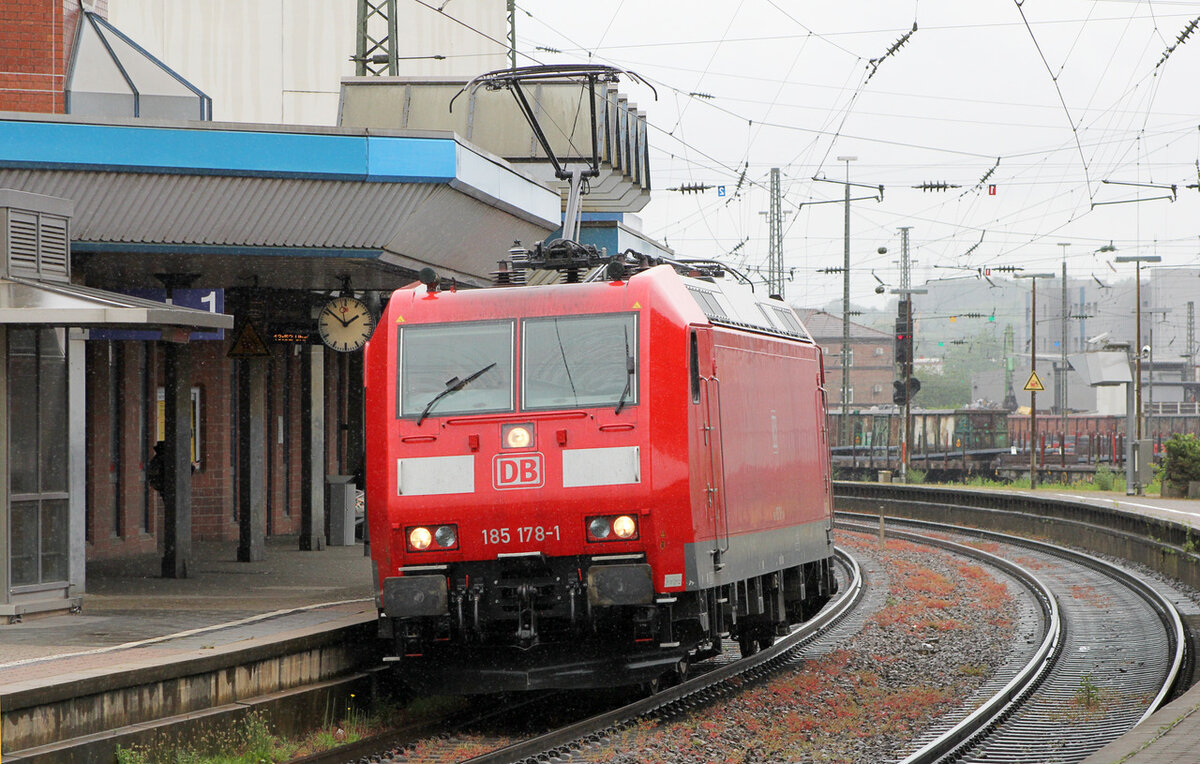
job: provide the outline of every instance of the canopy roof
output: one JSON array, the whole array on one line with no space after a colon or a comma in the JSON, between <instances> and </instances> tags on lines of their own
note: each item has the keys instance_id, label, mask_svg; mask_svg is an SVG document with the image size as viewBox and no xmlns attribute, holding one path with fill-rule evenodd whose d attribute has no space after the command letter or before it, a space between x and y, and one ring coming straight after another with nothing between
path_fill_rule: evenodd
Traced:
<instances>
[{"instance_id":1,"label":"canopy roof","mask_svg":"<svg viewBox=\"0 0 1200 764\"><path fill-rule=\"evenodd\" d=\"M228 329L233 327L234 316L174 306L169 304L68 283L55 283L12 277L0 279L0 324L45 325L80 327L104 326L173 327L203 329Z\"/></svg>"},{"instance_id":2,"label":"canopy roof","mask_svg":"<svg viewBox=\"0 0 1200 764\"><path fill-rule=\"evenodd\" d=\"M538 241L561 224L559 194L448 132L199 123L162 123L0 114L0 186L74 200L70 245L77 274L94 286L116 289L155 283L152 274L182 269L199 275L201 283L321 290L337 287L347 275L356 289L393 289L426 265L465 283L484 283L515 240Z\"/></svg>"}]
</instances>

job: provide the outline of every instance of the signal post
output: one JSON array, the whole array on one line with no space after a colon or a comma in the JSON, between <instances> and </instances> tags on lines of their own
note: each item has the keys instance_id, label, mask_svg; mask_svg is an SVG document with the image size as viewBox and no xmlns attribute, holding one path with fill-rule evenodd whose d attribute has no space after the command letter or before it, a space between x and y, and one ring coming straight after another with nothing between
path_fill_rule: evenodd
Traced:
<instances>
[{"instance_id":1,"label":"signal post","mask_svg":"<svg viewBox=\"0 0 1200 764\"><path fill-rule=\"evenodd\" d=\"M896 370L896 378L893 383L893 402L903 406L903 422L900 447L900 474L901 482L907 482L909 456L908 449L912 439L911 399L920 390L920 381L913 376L914 318L912 308L912 294L925 294L929 290L903 288L890 291L901 296L898 305L898 312L895 324L895 334L894 355Z\"/></svg>"},{"instance_id":2,"label":"signal post","mask_svg":"<svg viewBox=\"0 0 1200 764\"><path fill-rule=\"evenodd\" d=\"M1036 289L1037 279L1053 279L1056 274L1048 273L1021 273L1015 274L1015 278L1022 279L1031 279L1030 333L1031 357L1031 375L1024 388L1030 395L1030 490L1037 488L1037 424L1036 393L1044 388L1036 373Z\"/></svg>"}]
</instances>

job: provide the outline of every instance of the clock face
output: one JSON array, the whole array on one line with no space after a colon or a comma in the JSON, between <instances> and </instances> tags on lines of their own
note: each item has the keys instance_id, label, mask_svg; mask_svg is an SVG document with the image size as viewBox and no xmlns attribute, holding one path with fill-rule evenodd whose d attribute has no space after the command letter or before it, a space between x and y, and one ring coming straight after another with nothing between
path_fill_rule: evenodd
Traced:
<instances>
[{"instance_id":1,"label":"clock face","mask_svg":"<svg viewBox=\"0 0 1200 764\"><path fill-rule=\"evenodd\" d=\"M374 330L375 321L365 303L351 297L339 297L326 304L317 318L319 333L324 343L329 347L340 352L356 351L364 346Z\"/></svg>"}]
</instances>

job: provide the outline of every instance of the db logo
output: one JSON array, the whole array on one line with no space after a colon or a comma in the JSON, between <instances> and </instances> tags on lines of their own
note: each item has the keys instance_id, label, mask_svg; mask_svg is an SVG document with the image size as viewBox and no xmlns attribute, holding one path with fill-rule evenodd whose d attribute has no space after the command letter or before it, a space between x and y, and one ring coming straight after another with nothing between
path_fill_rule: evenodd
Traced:
<instances>
[{"instance_id":1,"label":"db logo","mask_svg":"<svg viewBox=\"0 0 1200 764\"><path fill-rule=\"evenodd\" d=\"M544 483L543 460L541 453L525 453L517 455L496 455L493 460L493 471L494 487L497 489L541 487Z\"/></svg>"}]
</instances>

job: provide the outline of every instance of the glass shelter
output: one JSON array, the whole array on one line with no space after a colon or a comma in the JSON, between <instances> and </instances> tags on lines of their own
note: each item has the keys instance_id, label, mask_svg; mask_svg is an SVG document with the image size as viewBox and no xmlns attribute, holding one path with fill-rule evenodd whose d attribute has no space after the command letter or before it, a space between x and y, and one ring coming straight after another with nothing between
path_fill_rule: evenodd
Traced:
<instances>
[{"instance_id":1,"label":"glass shelter","mask_svg":"<svg viewBox=\"0 0 1200 764\"><path fill-rule=\"evenodd\" d=\"M84 490L85 417L83 328L117 326L163 328L165 336L188 337L188 332L171 329L231 328L232 317L116 294L70 283L68 226L73 204L68 200L0 188L0 436L0 623L15 621L28 613L78 608L84 587Z\"/></svg>"}]
</instances>

